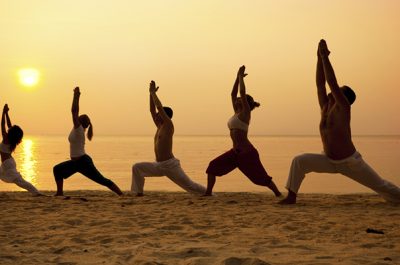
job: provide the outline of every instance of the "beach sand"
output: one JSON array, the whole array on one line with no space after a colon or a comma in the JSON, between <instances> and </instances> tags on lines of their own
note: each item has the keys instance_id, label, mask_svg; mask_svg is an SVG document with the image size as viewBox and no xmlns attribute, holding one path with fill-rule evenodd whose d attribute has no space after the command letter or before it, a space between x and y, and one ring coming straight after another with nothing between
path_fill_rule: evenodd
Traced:
<instances>
[{"instance_id":1,"label":"beach sand","mask_svg":"<svg viewBox=\"0 0 400 265\"><path fill-rule=\"evenodd\" d=\"M70 198L56 197L31 197L27 192L0 192L0 264L58 264L62 265L83 264L178 264L187 265L216 264L232 265L297 264L400 264L400 207L384 202L378 195L368 194L335 195L321 194L300 194L298 204L293 206L282 206L277 204L278 200L268 193L218 193L213 197L198 197L182 192L149 192L143 197L124 196L120 198L107 191L66 191ZM367 228L381 230L385 234L367 233Z\"/></svg>"}]
</instances>

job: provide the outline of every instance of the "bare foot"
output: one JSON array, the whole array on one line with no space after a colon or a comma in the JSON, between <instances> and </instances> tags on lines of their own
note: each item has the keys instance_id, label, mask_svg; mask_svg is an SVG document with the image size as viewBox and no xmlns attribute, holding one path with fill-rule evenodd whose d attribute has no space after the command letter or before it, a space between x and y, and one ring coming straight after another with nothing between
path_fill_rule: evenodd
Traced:
<instances>
[{"instance_id":1,"label":"bare foot","mask_svg":"<svg viewBox=\"0 0 400 265\"><path fill-rule=\"evenodd\" d=\"M293 199L293 198L286 197L286 198L280 201L279 200L279 204L284 205L288 205L297 203L296 202L296 198Z\"/></svg>"},{"instance_id":2,"label":"bare foot","mask_svg":"<svg viewBox=\"0 0 400 265\"><path fill-rule=\"evenodd\" d=\"M64 196L64 194L62 193L57 192L54 196Z\"/></svg>"}]
</instances>

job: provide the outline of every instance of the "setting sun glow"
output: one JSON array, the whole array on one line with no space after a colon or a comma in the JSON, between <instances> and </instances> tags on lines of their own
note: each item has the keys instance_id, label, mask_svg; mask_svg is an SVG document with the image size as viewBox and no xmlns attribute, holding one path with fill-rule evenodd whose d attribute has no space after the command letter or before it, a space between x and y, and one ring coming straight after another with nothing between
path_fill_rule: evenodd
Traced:
<instances>
[{"instance_id":1,"label":"setting sun glow","mask_svg":"<svg viewBox=\"0 0 400 265\"><path fill-rule=\"evenodd\" d=\"M32 87L36 85L38 83L40 74L38 70L31 68L25 68L27 69L22 69L18 71L19 80L22 85L28 87Z\"/></svg>"}]
</instances>

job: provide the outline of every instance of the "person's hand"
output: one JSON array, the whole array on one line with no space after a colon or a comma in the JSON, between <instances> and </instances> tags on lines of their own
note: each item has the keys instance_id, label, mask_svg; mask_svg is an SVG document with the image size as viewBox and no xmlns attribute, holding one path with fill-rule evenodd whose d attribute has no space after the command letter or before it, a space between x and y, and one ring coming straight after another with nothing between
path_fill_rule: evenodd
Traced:
<instances>
[{"instance_id":1,"label":"person's hand","mask_svg":"<svg viewBox=\"0 0 400 265\"><path fill-rule=\"evenodd\" d=\"M237 75L239 77L243 77L247 76L247 73L245 73L245 67L243 64L239 69Z\"/></svg>"},{"instance_id":2,"label":"person's hand","mask_svg":"<svg viewBox=\"0 0 400 265\"><path fill-rule=\"evenodd\" d=\"M323 39L321 39L318 46L318 52L319 56L329 56L330 52L328 49L326 41Z\"/></svg>"},{"instance_id":3,"label":"person's hand","mask_svg":"<svg viewBox=\"0 0 400 265\"><path fill-rule=\"evenodd\" d=\"M150 88L149 89L150 93L154 93L158 91L159 87L157 86L156 85L155 81L152 80L150 84Z\"/></svg>"},{"instance_id":4,"label":"person's hand","mask_svg":"<svg viewBox=\"0 0 400 265\"><path fill-rule=\"evenodd\" d=\"M80 95L80 88L79 87L75 87L74 90L74 94L76 94Z\"/></svg>"},{"instance_id":5,"label":"person's hand","mask_svg":"<svg viewBox=\"0 0 400 265\"><path fill-rule=\"evenodd\" d=\"M3 110L4 113L7 113L9 110L8 104L5 104Z\"/></svg>"}]
</instances>

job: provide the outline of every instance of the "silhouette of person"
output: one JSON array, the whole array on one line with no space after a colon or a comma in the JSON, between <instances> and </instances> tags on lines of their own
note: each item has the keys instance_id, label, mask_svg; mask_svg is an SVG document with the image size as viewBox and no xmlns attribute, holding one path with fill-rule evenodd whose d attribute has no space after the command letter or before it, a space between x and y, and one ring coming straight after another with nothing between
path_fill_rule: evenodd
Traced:
<instances>
[{"instance_id":1,"label":"silhouette of person","mask_svg":"<svg viewBox=\"0 0 400 265\"><path fill-rule=\"evenodd\" d=\"M20 142L22 141L23 135L23 131L20 127L16 125L12 125L9 115L9 108L7 104L5 104L3 109L1 123L2 136L3 138L0 144L0 151L1 159L2 163L0 169L0 179L8 183L14 183L18 186L28 191L35 196L42 195L31 183L23 179L22 175L17 170L16 166L16 162L12 156L12 153ZM6 130L6 125L7 123L8 130Z\"/></svg>"},{"instance_id":2,"label":"silhouette of person","mask_svg":"<svg viewBox=\"0 0 400 265\"><path fill-rule=\"evenodd\" d=\"M70 154L71 160L66 161L54 166L53 171L57 188L56 196L63 196L63 181L78 172L97 183L107 187L118 195L122 195L122 193L118 186L112 181L104 177L95 167L92 159L85 151L85 131L88 127L87 137L90 141L93 136L93 126L87 114L79 115L79 106L80 90L78 86L74 90L74 94L72 106L72 112L73 128L68 138L70 145Z\"/></svg>"},{"instance_id":3,"label":"silhouette of person","mask_svg":"<svg viewBox=\"0 0 400 265\"><path fill-rule=\"evenodd\" d=\"M328 57L330 53L325 40L320 40L318 48L318 57L316 75L317 92L319 103L321 110L320 133L324 152L323 154L303 154L295 157L292 162L286 186L288 193L287 197L280 202L282 204L292 204L296 203L297 194L301 184L306 174L311 172L326 173L340 173L373 190L379 194L386 200L392 202L400 202L400 189L392 183L381 178L363 159L361 155L356 149L352 141L350 124L351 114L351 106L356 98L354 91L348 86L339 87L335 75L333 68ZM325 84L327 82L330 88L331 92L327 95Z\"/></svg>"},{"instance_id":4,"label":"silhouette of person","mask_svg":"<svg viewBox=\"0 0 400 265\"><path fill-rule=\"evenodd\" d=\"M145 177L155 177L166 176L183 189L189 192L197 194L204 194L205 190L205 187L191 180L183 170L178 159L174 157L172 150L173 142L174 126L172 120L173 112L171 108L163 106L156 93L159 89L154 81L151 81L149 90L150 94L150 112L157 129L154 139L154 149L156 158L156 162L143 162L134 164L132 168L132 180L131 191L138 196L143 196L143 190L145 181Z\"/></svg>"},{"instance_id":5,"label":"silhouette of person","mask_svg":"<svg viewBox=\"0 0 400 265\"><path fill-rule=\"evenodd\" d=\"M251 111L256 107L260 107L259 103L254 101L253 97L247 94L244 82L244 78L247 74L245 72L245 66L241 66L238 71L236 79L231 93L231 97L234 114L228 122L228 127L230 130L230 135L233 142L233 148L211 161L206 171L208 175L208 180L207 189L205 195L210 196L212 195L212 191L216 181L216 176L222 176L227 174L236 168L239 168L254 184L270 188L276 196L280 196L281 194L273 181L264 168L260 160L258 152L248 139L248 129L251 117ZM237 97L239 85L240 87L240 97Z\"/></svg>"}]
</instances>

